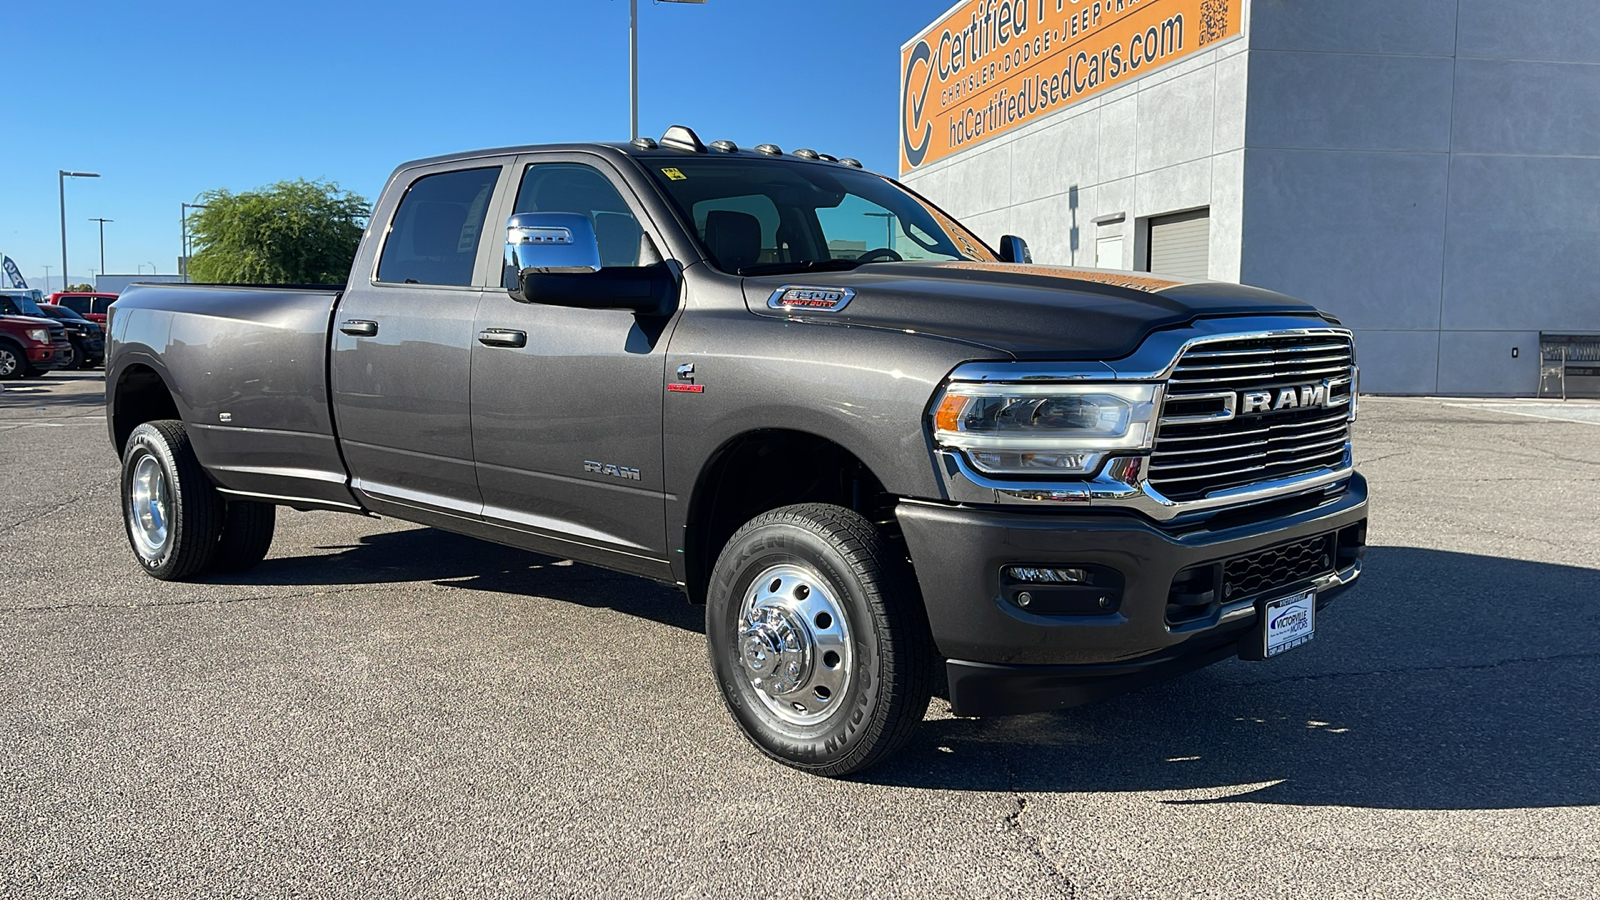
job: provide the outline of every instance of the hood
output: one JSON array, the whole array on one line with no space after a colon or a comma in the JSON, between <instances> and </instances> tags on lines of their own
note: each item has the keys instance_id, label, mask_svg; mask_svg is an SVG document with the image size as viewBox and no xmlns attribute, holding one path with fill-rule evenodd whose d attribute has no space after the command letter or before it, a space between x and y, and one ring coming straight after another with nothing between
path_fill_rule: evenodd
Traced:
<instances>
[{"instance_id":1,"label":"hood","mask_svg":"<svg viewBox=\"0 0 1600 900\"><path fill-rule=\"evenodd\" d=\"M0 314L0 318L6 322L14 324L20 327L43 327L47 328L54 327L62 327L58 321L53 319L32 316Z\"/></svg>"},{"instance_id":2,"label":"hood","mask_svg":"<svg viewBox=\"0 0 1600 900\"><path fill-rule=\"evenodd\" d=\"M872 263L850 271L745 278L745 300L753 313L808 321L915 331L981 345L1021 359L1117 359L1132 353L1151 332L1184 325L1198 318L1255 315L1320 315L1308 304L1271 291L1219 282L1174 280L1138 273L1047 266L966 262L910 263ZM789 310L769 309L769 297L783 287L851 288L856 294L841 310Z\"/></svg>"}]
</instances>

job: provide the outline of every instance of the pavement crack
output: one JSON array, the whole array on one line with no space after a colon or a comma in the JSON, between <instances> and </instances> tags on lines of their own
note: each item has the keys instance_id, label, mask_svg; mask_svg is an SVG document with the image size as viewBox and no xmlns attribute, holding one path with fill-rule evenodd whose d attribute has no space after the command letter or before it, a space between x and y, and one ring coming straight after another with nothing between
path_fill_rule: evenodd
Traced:
<instances>
[{"instance_id":1,"label":"pavement crack","mask_svg":"<svg viewBox=\"0 0 1600 900\"><path fill-rule=\"evenodd\" d=\"M1068 874L1064 872L1044 850L1042 839L1024 825L1023 818L1028 809L1029 799L1017 784L1016 771L1009 754L1002 750L1000 754L1007 781L1008 789L1016 808L1003 819L1003 829L1020 840L1023 851L1051 873L1062 896L1072 900L1078 897L1077 887Z\"/></svg>"},{"instance_id":2,"label":"pavement crack","mask_svg":"<svg viewBox=\"0 0 1600 900\"><path fill-rule=\"evenodd\" d=\"M289 600L353 592L361 589L360 586L340 589L312 591L288 594L274 594L221 598L202 598L153 603L121 604L76 603L49 605L0 607L0 612L18 612L27 611L52 612L85 609L154 609L204 605L226 605L266 600Z\"/></svg>"},{"instance_id":3,"label":"pavement crack","mask_svg":"<svg viewBox=\"0 0 1600 900\"><path fill-rule=\"evenodd\" d=\"M23 519L0 527L0 536L6 535L21 526L52 517L56 514L73 507L117 483L115 479L100 482L92 485L82 493L69 498L44 513L30 515Z\"/></svg>"}]
</instances>

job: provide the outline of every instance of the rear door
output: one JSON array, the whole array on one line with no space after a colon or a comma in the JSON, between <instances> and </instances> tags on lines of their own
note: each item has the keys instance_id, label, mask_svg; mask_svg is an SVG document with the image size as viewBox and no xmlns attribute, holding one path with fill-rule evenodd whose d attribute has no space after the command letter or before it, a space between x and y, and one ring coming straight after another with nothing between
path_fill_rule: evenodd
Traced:
<instances>
[{"instance_id":1,"label":"rear door","mask_svg":"<svg viewBox=\"0 0 1600 900\"><path fill-rule=\"evenodd\" d=\"M470 519L480 518L482 502L474 469L470 409L470 372L477 304L485 291L493 242L484 241L485 226L507 158L477 160L406 170L385 194L385 208L376 209L373 228L382 228L375 250L365 250L335 316L332 346L333 402L341 443L355 488L370 499Z\"/></svg>"},{"instance_id":2,"label":"rear door","mask_svg":"<svg viewBox=\"0 0 1600 900\"><path fill-rule=\"evenodd\" d=\"M473 441L487 520L526 535L525 546L548 549L551 541L603 549L605 564L648 574L664 574L665 557L662 419L667 337L673 317L641 316L627 310L595 310L516 302L504 288L487 291L478 310L471 380ZM519 212L566 212L587 215L595 225L604 266L634 266L659 261L655 248L665 246L627 185L604 161L584 154L533 155L518 158L515 171L516 194L499 219Z\"/></svg>"}]
</instances>

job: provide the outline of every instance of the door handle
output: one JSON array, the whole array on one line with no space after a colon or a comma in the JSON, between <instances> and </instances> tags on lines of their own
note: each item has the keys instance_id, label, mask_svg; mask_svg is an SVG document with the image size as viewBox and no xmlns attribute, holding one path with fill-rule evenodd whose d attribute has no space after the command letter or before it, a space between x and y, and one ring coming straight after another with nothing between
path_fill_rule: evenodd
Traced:
<instances>
[{"instance_id":1,"label":"door handle","mask_svg":"<svg viewBox=\"0 0 1600 900\"><path fill-rule=\"evenodd\" d=\"M485 329L478 334L479 343L489 346L519 348L525 347L527 343L527 335L525 331L506 329Z\"/></svg>"},{"instance_id":2,"label":"door handle","mask_svg":"<svg viewBox=\"0 0 1600 900\"><path fill-rule=\"evenodd\" d=\"M348 320L339 325L339 330L348 335L369 337L378 334L378 323L370 320Z\"/></svg>"}]
</instances>

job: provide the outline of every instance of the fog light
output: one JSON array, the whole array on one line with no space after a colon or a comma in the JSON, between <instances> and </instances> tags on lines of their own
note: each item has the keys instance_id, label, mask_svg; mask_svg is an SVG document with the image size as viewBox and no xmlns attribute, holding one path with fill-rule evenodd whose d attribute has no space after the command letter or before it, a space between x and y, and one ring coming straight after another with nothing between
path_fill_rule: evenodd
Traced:
<instances>
[{"instance_id":1,"label":"fog light","mask_svg":"<svg viewBox=\"0 0 1600 900\"><path fill-rule=\"evenodd\" d=\"M1010 566L1004 571L1007 577L1018 582L1041 584L1086 584L1089 580L1089 573L1081 568L1036 567L1031 566Z\"/></svg>"}]
</instances>

